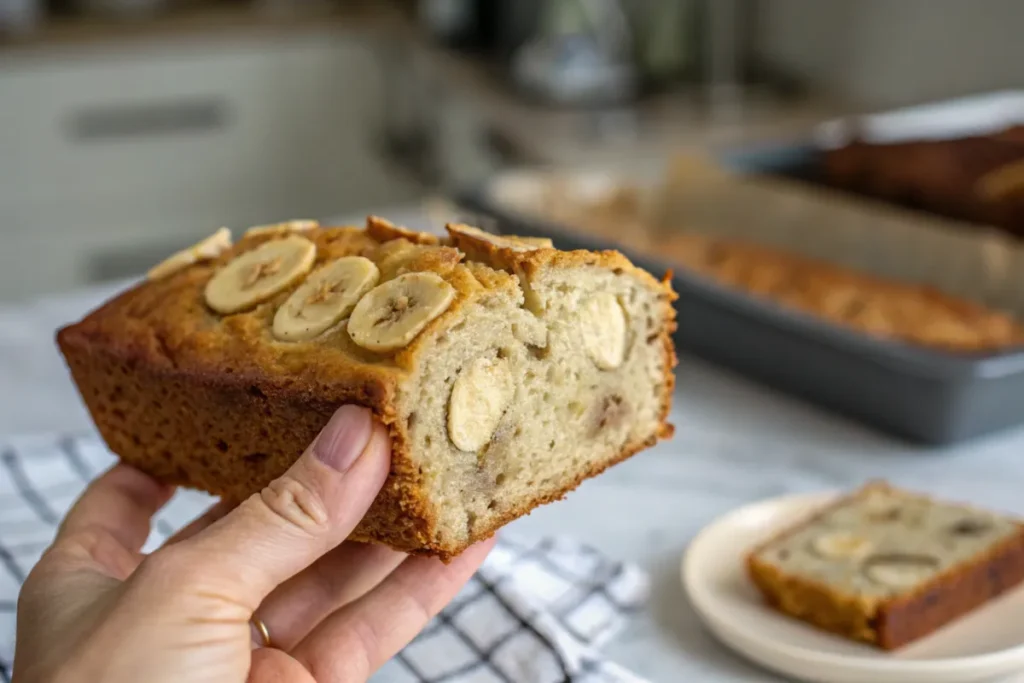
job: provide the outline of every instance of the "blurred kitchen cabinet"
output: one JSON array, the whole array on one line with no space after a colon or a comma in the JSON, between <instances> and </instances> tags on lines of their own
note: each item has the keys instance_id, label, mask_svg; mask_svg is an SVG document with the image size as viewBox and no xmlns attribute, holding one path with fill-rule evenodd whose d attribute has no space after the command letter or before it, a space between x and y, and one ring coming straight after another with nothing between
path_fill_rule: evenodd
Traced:
<instances>
[{"instance_id":1,"label":"blurred kitchen cabinet","mask_svg":"<svg viewBox=\"0 0 1024 683\"><path fill-rule=\"evenodd\" d=\"M330 29L320 33L247 40L187 41L9 55L0 60L0 231L6 247L0 250L0 300L72 287L103 277L143 272L153 258L194 241L224 224L239 232L249 225L292 217L321 218L370 206L409 200L417 192L406 176L397 176L380 155L375 137L383 105L382 77L373 40ZM25 254L45 256L49 265L41 267Z\"/></svg>"}]
</instances>

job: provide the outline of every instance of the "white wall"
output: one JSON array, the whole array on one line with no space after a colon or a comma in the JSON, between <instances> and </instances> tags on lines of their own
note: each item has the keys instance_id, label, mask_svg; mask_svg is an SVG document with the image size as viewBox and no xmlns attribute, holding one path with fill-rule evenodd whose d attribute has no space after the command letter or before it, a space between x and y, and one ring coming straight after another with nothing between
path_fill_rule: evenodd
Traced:
<instances>
[{"instance_id":1,"label":"white wall","mask_svg":"<svg viewBox=\"0 0 1024 683\"><path fill-rule=\"evenodd\" d=\"M1024 41L1021 30L1024 25L1024 3L1019 0L759 0L763 30L759 40L762 52L790 71L808 80L810 84L872 107L911 103L993 89L1024 87Z\"/></svg>"}]
</instances>

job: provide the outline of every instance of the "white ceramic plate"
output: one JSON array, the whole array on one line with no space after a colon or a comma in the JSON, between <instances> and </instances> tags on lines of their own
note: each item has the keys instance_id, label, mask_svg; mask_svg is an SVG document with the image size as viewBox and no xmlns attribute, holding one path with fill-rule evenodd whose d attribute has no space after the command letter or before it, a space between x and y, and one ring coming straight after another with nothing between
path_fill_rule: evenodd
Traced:
<instances>
[{"instance_id":1,"label":"white ceramic plate","mask_svg":"<svg viewBox=\"0 0 1024 683\"><path fill-rule=\"evenodd\" d=\"M780 528L835 498L836 493L782 497L750 505L727 514L704 529L689 546L682 564L682 580L694 608L712 632L729 647L770 669L801 680L829 683L958 683L987 680L1024 672L1024 588L1019 588L925 638L894 652L886 652L830 635L767 608L745 573L742 560L748 549Z\"/></svg>"}]
</instances>

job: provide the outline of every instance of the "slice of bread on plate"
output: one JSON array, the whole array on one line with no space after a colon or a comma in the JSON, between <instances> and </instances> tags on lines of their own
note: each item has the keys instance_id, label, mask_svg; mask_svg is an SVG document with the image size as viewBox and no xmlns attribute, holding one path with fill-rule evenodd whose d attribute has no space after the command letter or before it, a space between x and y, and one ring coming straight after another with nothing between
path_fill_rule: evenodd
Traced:
<instances>
[{"instance_id":1,"label":"slice of bread on plate","mask_svg":"<svg viewBox=\"0 0 1024 683\"><path fill-rule=\"evenodd\" d=\"M896 488L882 481L872 481L819 510L811 517L780 532L747 555L747 571L768 604L775 609L827 631L892 651L922 638L999 597L1024 582L1024 522L1013 517Z\"/></svg>"}]
</instances>

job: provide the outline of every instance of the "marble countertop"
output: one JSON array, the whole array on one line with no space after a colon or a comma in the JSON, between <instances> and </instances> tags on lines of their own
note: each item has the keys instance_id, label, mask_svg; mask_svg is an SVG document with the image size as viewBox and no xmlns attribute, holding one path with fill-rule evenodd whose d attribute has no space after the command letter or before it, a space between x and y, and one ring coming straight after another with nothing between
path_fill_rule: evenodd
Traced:
<instances>
[{"instance_id":1,"label":"marble countertop","mask_svg":"<svg viewBox=\"0 0 1024 683\"><path fill-rule=\"evenodd\" d=\"M688 604L679 581L679 563L690 539L716 517L742 504L782 494L853 486L870 477L884 477L899 483L1024 514L1024 429L941 450L911 447L689 357L681 358L673 415L677 436L587 482L561 502L544 507L513 524L520 533L573 535L616 557L638 563L651 573L654 591L649 609L637 615L629 629L607 648L611 658L652 681L771 681L782 680L744 661L711 639ZM61 430L80 431L92 428L53 343L55 328L76 319L124 284L114 284L0 310L0 434Z\"/></svg>"}]
</instances>

